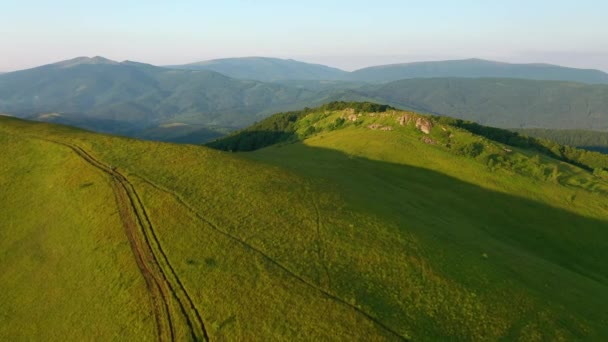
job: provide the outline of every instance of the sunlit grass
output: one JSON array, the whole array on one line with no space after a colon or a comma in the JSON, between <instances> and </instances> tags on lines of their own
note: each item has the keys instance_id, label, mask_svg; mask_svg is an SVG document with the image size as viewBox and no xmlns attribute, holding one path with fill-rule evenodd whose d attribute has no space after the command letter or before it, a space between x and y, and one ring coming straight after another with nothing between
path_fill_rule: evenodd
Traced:
<instances>
[{"instance_id":1,"label":"sunlit grass","mask_svg":"<svg viewBox=\"0 0 608 342\"><path fill-rule=\"evenodd\" d=\"M153 339L155 332L144 283L135 264L118 217L108 179L68 150L47 142L5 134L6 127L3 121L0 136L0 218L0 339L6 341L29 340L86 340Z\"/></svg>"},{"instance_id":2,"label":"sunlit grass","mask_svg":"<svg viewBox=\"0 0 608 342\"><path fill-rule=\"evenodd\" d=\"M40 196L35 202L40 211L62 212L66 219L61 229L72 233L70 222L86 218L86 231L76 236L82 239L96 230L87 227L103 227L121 247L125 265L103 264L99 277L130 276L138 280L138 303L107 302L107 311L129 312L134 320L147 317L149 335L154 333L146 296L118 220L110 188L104 176L79 160L69 149L38 141L37 137L74 143L123 173L134 183L170 260L203 317L211 339L246 340L252 339L359 340L410 338L417 340L458 339L471 340L520 339L524 340L601 339L607 338L605 304L608 300L606 263L608 258L608 212L606 206L605 181L575 167L543 157L529 164L535 153L516 150L505 159L514 163L489 167L483 153L474 157L455 154L450 149L421 142L423 134L413 127L400 127L393 118L365 118L365 124L345 123L341 128L317 132L302 142L286 144L249 153L225 153L203 147L156 143L93 134L62 127L0 119L1 146L15 151L1 163L3 185L15 180L2 197L2 215L11 215L5 232L18 233L24 223L49 219L23 209L27 199ZM35 284L18 267L10 271L20 280L3 284L8 292L21 289L3 308L27 302L34 292L50 295L55 287ZM7 324L0 324L0 333L6 336L30 336L27 330L18 335L14 332L37 317L38 302L32 302ZM75 278L90 267L87 258L115 258L112 251L78 257L64 270ZM73 244L87 246L67 232L41 244L66 248ZM72 330L88 337L87 324L114 329L112 320L90 320L86 318ZM342 113L323 113L323 119L308 118L312 124L331 125ZM453 128L456 141L463 144L483 139ZM50 176L76 180L74 184L94 183L78 192ZM393 131L370 130L366 126L375 122L395 126ZM561 175L555 179L535 170L557 166ZM32 248L26 245L13 253L15 258L27 259ZM85 305L88 298L79 294L69 297L74 305ZM39 329L52 329L57 322L42 320ZM502 146L488 142L484 154ZM57 312L70 312L69 307L56 307ZM51 184L60 188L59 192L46 189ZM135 324L127 331L140 334ZM50 264L46 269L55 270L61 266ZM36 174L26 175L25 170L36 170ZM439 140L439 131L429 135Z\"/></svg>"}]
</instances>

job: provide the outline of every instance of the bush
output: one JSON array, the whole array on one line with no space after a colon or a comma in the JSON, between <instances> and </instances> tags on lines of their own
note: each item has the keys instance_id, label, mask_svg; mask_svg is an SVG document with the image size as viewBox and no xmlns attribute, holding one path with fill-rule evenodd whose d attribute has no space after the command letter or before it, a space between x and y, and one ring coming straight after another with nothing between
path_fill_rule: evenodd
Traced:
<instances>
[{"instance_id":1,"label":"bush","mask_svg":"<svg viewBox=\"0 0 608 342\"><path fill-rule=\"evenodd\" d=\"M311 125L307 127L303 133L303 137L307 137L313 135L316 131L315 127Z\"/></svg>"},{"instance_id":2,"label":"bush","mask_svg":"<svg viewBox=\"0 0 608 342\"><path fill-rule=\"evenodd\" d=\"M395 110L395 108L387 105L383 105L369 102L356 102L335 101L326 104L319 108L322 110L335 111L349 109L354 109L358 113L381 112L385 112L388 110Z\"/></svg>"},{"instance_id":3,"label":"bush","mask_svg":"<svg viewBox=\"0 0 608 342\"><path fill-rule=\"evenodd\" d=\"M473 142L465 145L460 148L459 151L462 155L464 155L472 157L476 157L480 155L484 150L484 145L481 143L477 142Z\"/></svg>"}]
</instances>

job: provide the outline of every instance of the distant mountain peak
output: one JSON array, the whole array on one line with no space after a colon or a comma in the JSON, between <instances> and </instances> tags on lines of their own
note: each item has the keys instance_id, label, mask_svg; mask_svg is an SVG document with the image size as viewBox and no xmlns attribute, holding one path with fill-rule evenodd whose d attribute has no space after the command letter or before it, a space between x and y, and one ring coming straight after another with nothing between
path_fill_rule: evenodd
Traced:
<instances>
[{"instance_id":1,"label":"distant mountain peak","mask_svg":"<svg viewBox=\"0 0 608 342\"><path fill-rule=\"evenodd\" d=\"M167 68L193 70L207 70L220 73L232 78L250 80L264 81L268 82L286 80L334 80L346 78L347 72L339 69L330 67L323 65L303 62L292 59L285 59L269 57L251 56L247 57L226 58L209 60L182 65L167 66Z\"/></svg>"},{"instance_id":2,"label":"distant mountain peak","mask_svg":"<svg viewBox=\"0 0 608 342\"><path fill-rule=\"evenodd\" d=\"M80 65L91 65L110 64L114 65L119 63L115 61L99 56L90 57L82 56L83 57L72 58L74 59L67 60L52 64L50 65L57 67L66 68L75 66Z\"/></svg>"},{"instance_id":3,"label":"distant mountain peak","mask_svg":"<svg viewBox=\"0 0 608 342\"><path fill-rule=\"evenodd\" d=\"M304 64L304 62L297 61L292 59L285 59L272 57L256 56L247 56L245 57L230 57L213 59L207 60L186 64L187 65L205 65L225 63L236 63L259 62L284 63L289 62L293 62L300 63Z\"/></svg>"}]
</instances>

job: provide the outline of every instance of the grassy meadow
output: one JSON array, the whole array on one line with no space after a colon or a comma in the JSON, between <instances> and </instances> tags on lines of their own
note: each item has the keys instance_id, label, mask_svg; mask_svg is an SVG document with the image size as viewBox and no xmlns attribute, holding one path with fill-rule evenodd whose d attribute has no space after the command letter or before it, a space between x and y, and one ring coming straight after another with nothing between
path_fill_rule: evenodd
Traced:
<instances>
[{"instance_id":1,"label":"grassy meadow","mask_svg":"<svg viewBox=\"0 0 608 342\"><path fill-rule=\"evenodd\" d=\"M0 267L4 270L0 284L0 339L11 340L36 337L51 339L153 339L156 333L153 308L121 222L121 202L116 200L112 185L122 174L142 203L131 210L144 216L157 239L153 250L166 256L159 266L175 289L178 281L199 314L209 340L527 340L602 340L608 338L608 273L604 266L608 260L608 181L601 175L528 149L511 147L414 113L353 111L348 109L318 109L297 117L277 142L251 152L223 152L200 146L159 143L101 135L65 127L0 117L0 141L2 145L0 219ZM187 339L188 325L180 313L178 298L167 296L176 337ZM61 143L77 146L114 171L103 173ZM431 125L428 135L415 126L418 118ZM409 121L401 125L397 119L407 114ZM277 134L259 131L266 137L276 138Z\"/></svg>"},{"instance_id":2,"label":"grassy meadow","mask_svg":"<svg viewBox=\"0 0 608 342\"><path fill-rule=\"evenodd\" d=\"M89 166L73 153L52 143L7 132L9 127L3 119L0 128L0 190L0 313L0 339L6 341L29 340L143 340L155 338L146 288L135 264L114 204L114 197L107 178Z\"/></svg>"}]
</instances>

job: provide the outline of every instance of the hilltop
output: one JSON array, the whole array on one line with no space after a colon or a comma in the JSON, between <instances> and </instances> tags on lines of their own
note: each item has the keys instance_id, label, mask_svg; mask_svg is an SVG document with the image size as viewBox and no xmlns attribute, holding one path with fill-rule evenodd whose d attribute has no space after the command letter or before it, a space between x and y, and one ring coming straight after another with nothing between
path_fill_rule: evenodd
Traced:
<instances>
[{"instance_id":1,"label":"hilltop","mask_svg":"<svg viewBox=\"0 0 608 342\"><path fill-rule=\"evenodd\" d=\"M0 302L5 314L0 329L0 339L59 338L131 339L135 338L259 340L265 339L432 340L442 339L605 340L608 336L604 306L608 291L608 206L607 157L456 119L423 115L374 103L337 103L312 109L278 114L209 145L234 152L224 152L200 146L169 144L102 135L67 127L0 117L0 177L1 251Z\"/></svg>"}]
</instances>

